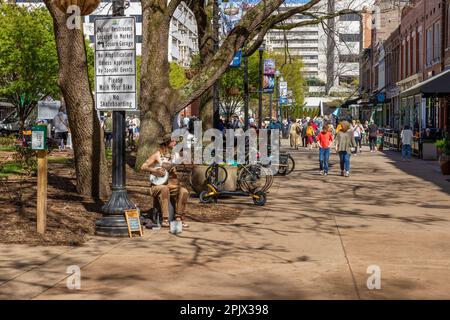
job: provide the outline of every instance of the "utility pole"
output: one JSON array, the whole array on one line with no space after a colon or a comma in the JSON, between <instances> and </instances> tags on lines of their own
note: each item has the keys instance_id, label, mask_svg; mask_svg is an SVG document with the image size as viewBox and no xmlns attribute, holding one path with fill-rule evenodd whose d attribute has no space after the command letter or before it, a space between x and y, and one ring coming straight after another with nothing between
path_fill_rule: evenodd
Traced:
<instances>
[{"instance_id":1,"label":"utility pole","mask_svg":"<svg viewBox=\"0 0 450 320\"><path fill-rule=\"evenodd\" d=\"M96 223L96 234L107 236L128 236L128 226L124 214L125 210L133 209L136 207L128 197L126 186L126 170L125 166L126 162L125 143L125 111L113 111L113 142L112 175L112 193L109 200L102 208L103 214L103 218ZM113 16L124 16L124 0L114 0L112 4L113 8Z\"/></svg>"}]
</instances>

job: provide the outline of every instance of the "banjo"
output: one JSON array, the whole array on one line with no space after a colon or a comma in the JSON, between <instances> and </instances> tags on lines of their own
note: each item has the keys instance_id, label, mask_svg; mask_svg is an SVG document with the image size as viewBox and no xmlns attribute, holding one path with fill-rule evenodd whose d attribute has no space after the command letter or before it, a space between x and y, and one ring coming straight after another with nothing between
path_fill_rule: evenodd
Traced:
<instances>
[{"instance_id":1,"label":"banjo","mask_svg":"<svg viewBox=\"0 0 450 320\"><path fill-rule=\"evenodd\" d=\"M164 176L162 176L160 177L153 174L150 174L149 179L150 183L154 185L162 185L167 184L167 183L169 179L169 171L165 169L164 168L165 173ZM157 164L154 168L162 168L161 164Z\"/></svg>"}]
</instances>

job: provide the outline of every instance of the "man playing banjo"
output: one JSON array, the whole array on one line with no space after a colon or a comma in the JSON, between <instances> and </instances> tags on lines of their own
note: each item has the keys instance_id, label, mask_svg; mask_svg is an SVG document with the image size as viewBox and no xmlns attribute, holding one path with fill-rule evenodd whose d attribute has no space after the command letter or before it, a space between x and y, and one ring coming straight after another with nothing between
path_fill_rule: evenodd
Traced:
<instances>
[{"instance_id":1,"label":"man playing banjo","mask_svg":"<svg viewBox=\"0 0 450 320\"><path fill-rule=\"evenodd\" d=\"M173 179L169 179L169 174L174 172L174 166L171 153L172 148L176 145L176 141L172 140L171 134L166 134L158 141L159 147L158 151L151 155L141 167L141 170L150 173L150 180L151 184L150 193L154 200L158 199L161 209L163 217L162 227L169 227L169 204L170 200L176 200L176 208L175 208L177 215L182 216L184 213L189 194L188 190L179 185L178 181L173 181ZM183 223L183 227L187 227L187 224Z\"/></svg>"}]
</instances>

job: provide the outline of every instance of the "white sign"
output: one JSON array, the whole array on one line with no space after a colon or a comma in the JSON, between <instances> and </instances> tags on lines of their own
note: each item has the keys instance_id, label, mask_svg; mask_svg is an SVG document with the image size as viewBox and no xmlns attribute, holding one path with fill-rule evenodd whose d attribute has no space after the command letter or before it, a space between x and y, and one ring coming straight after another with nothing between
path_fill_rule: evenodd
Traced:
<instances>
[{"instance_id":1,"label":"white sign","mask_svg":"<svg viewBox=\"0 0 450 320\"><path fill-rule=\"evenodd\" d=\"M38 101L38 117L36 117L40 120L46 120L53 119L59 111L60 105L61 107L61 102L59 101Z\"/></svg>"},{"instance_id":2,"label":"white sign","mask_svg":"<svg viewBox=\"0 0 450 320\"><path fill-rule=\"evenodd\" d=\"M135 75L136 71L136 63L135 50L122 50L118 51L97 51L95 59L95 70L97 76L102 75L116 74L117 75Z\"/></svg>"},{"instance_id":3,"label":"white sign","mask_svg":"<svg viewBox=\"0 0 450 320\"><path fill-rule=\"evenodd\" d=\"M281 81L280 84L280 97L285 98L287 98L288 92L287 86L287 82L283 81Z\"/></svg>"},{"instance_id":4,"label":"white sign","mask_svg":"<svg viewBox=\"0 0 450 320\"><path fill-rule=\"evenodd\" d=\"M45 132L43 131L32 131L32 147L31 145L32 150L44 150L45 148Z\"/></svg>"},{"instance_id":5,"label":"white sign","mask_svg":"<svg viewBox=\"0 0 450 320\"><path fill-rule=\"evenodd\" d=\"M136 96L136 52L135 37L136 31L134 17L106 17L104 18L98 18L94 21L95 37L95 66L96 86L95 84L96 106L97 110L109 110L113 111L126 110L133 110L137 109Z\"/></svg>"},{"instance_id":6,"label":"white sign","mask_svg":"<svg viewBox=\"0 0 450 320\"><path fill-rule=\"evenodd\" d=\"M107 51L126 50L131 50L135 49L135 17L107 17L103 18L98 18L94 20L95 42L95 51L101 51L109 50Z\"/></svg>"}]
</instances>

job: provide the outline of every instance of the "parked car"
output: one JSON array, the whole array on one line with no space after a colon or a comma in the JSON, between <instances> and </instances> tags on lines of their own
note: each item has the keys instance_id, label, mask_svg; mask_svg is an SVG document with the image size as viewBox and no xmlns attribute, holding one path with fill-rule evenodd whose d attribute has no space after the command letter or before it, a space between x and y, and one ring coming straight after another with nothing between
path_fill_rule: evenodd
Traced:
<instances>
[{"instance_id":1,"label":"parked car","mask_svg":"<svg viewBox=\"0 0 450 320\"><path fill-rule=\"evenodd\" d=\"M5 135L18 134L20 129L19 119L16 111L14 111L9 114L2 120L0 120L0 133L1 135ZM34 113L30 113L32 114L25 120L25 129L31 129L32 124L36 121L36 116Z\"/></svg>"}]
</instances>

